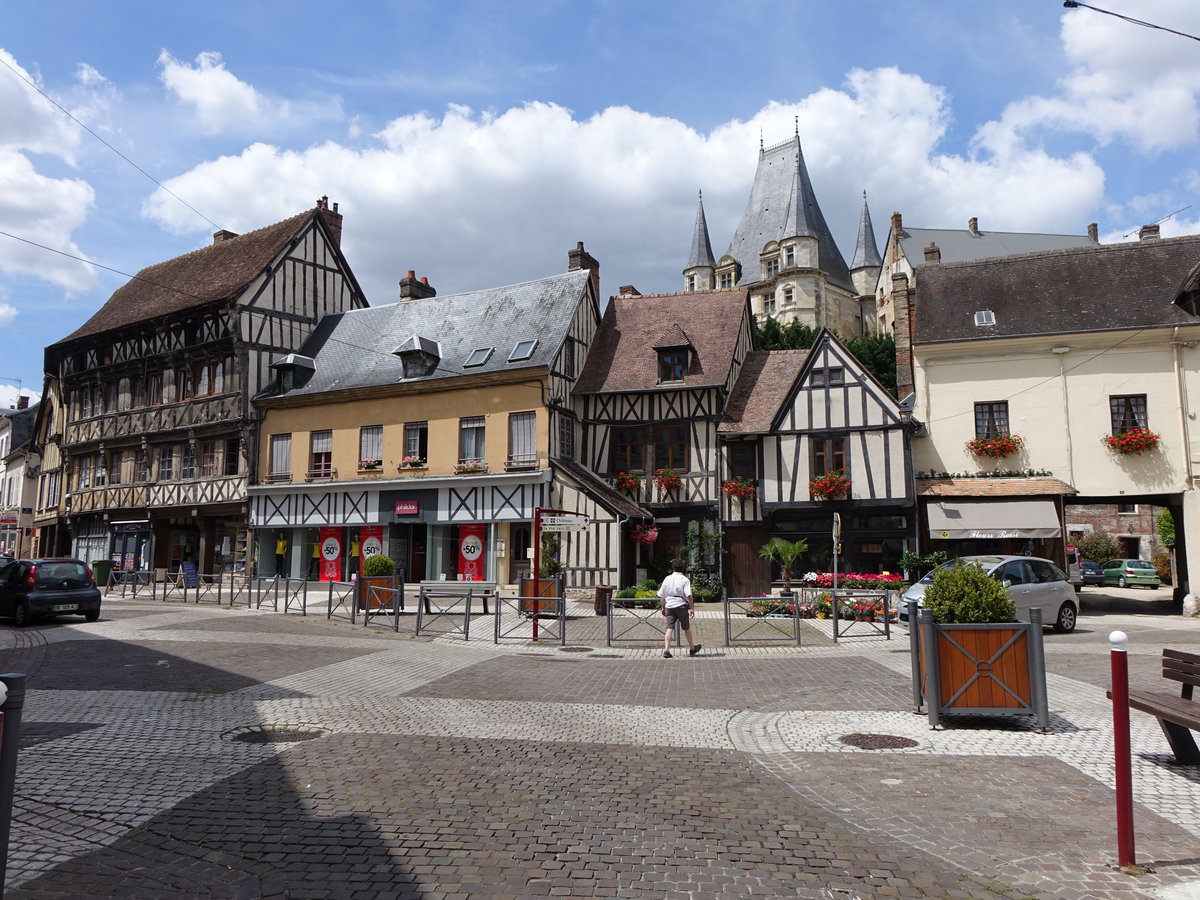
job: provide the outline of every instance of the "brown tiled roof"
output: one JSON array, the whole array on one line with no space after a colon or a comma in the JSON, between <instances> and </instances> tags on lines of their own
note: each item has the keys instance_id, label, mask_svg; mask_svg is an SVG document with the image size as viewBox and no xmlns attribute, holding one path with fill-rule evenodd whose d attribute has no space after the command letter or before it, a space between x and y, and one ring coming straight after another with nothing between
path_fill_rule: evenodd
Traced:
<instances>
[{"instance_id":1,"label":"brown tiled roof","mask_svg":"<svg viewBox=\"0 0 1200 900\"><path fill-rule=\"evenodd\" d=\"M781 350L777 351L753 351L748 353L725 409L719 432L732 434L743 433L768 433L781 406L786 400L809 355L810 350Z\"/></svg>"},{"instance_id":2,"label":"brown tiled roof","mask_svg":"<svg viewBox=\"0 0 1200 900\"><path fill-rule=\"evenodd\" d=\"M959 478L917 479L917 495L924 497L976 496L985 497L1073 495L1078 492L1070 485L1056 478L1043 476L1006 478Z\"/></svg>"},{"instance_id":3,"label":"brown tiled roof","mask_svg":"<svg viewBox=\"0 0 1200 900\"><path fill-rule=\"evenodd\" d=\"M916 343L1188 324L1198 321L1172 305L1188 277L1200 261L1200 236L1190 236L1046 252L941 265L924 265L918 270L916 293ZM975 327L975 311L993 310L996 322L995 326Z\"/></svg>"},{"instance_id":4,"label":"brown tiled roof","mask_svg":"<svg viewBox=\"0 0 1200 900\"><path fill-rule=\"evenodd\" d=\"M234 297L243 291L307 224L319 214L315 208L283 221L145 268L115 292L108 300L84 325L57 343L62 343Z\"/></svg>"},{"instance_id":5,"label":"brown tiled roof","mask_svg":"<svg viewBox=\"0 0 1200 900\"><path fill-rule=\"evenodd\" d=\"M644 391L658 388L658 360L654 345L672 326L686 327L686 335L692 349L690 365L683 384L663 385L667 389L716 386L724 383L731 369L739 332L748 309L748 291L735 290L611 297L575 388L575 393L595 393L615 391Z\"/></svg>"},{"instance_id":6,"label":"brown tiled roof","mask_svg":"<svg viewBox=\"0 0 1200 900\"><path fill-rule=\"evenodd\" d=\"M672 323L667 329L652 345L656 349L664 349L682 347L687 346L691 343L683 329L677 323Z\"/></svg>"}]
</instances>

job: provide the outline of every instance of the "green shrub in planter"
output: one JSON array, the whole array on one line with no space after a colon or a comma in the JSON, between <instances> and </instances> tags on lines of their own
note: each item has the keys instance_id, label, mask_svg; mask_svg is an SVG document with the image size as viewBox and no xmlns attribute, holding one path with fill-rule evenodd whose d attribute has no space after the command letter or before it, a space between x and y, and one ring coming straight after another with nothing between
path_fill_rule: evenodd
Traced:
<instances>
[{"instance_id":1,"label":"green shrub in planter","mask_svg":"<svg viewBox=\"0 0 1200 900\"><path fill-rule=\"evenodd\" d=\"M388 556L381 554L373 554L365 559L363 563L363 569L364 577L390 577L394 574L395 566L393 560Z\"/></svg>"},{"instance_id":2,"label":"green shrub in planter","mask_svg":"<svg viewBox=\"0 0 1200 900\"><path fill-rule=\"evenodd\" d=\"M631 599L636 597L637 592L637 588L633 587L627 587L616 592L614 596L620 599Z\"/></svg>"},{"instance_id":3,"label":"green shrub in planter","mask_svg":"<svg viewBox=\"0 0 1200 900\"><path fill-rule=\"evenodd\" d=\"M1004 585L977 566L968 565L957 568L938 570L924 595L924 608L929 610L937 624L949 624L1008 623L1016 620L1016 608L1008 598Z\"/></svg>"}]
</instances>

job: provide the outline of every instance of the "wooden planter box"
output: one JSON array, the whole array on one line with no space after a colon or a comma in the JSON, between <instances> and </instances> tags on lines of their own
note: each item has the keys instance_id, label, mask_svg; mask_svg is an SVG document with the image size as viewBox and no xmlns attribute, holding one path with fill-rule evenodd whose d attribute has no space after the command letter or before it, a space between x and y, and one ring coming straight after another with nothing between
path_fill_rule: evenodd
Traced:
<instances>
[{"instance_id":1,"label":"wooden planter box","mask_svg":"<svg viewBox=\"0 0 1200 900\"><path fill-rule=\"evenodd\" d=\"M914 698L918 709L926 704L931 727L938 728L944 715L973 714L994 716L1015 715L1033 716L1044 732L1049 725L1041 610L1030 609L1030 622L942 625L934 622L928 610L921 609L916 618L917 626L910 628L910 645L913 661Z\"/></svg>"},{"instance_id":2,"label":"wooden planter box","mask_svg":"<svg viewBox=\"0 0 1200 900\"><path fill-rule=\"evenodd\" d=\"M364 576L358 580L359 588L361 595L360 608L365 610L384 609L391 610L394 606L394 595L392 591L398 587L397 581L394 576ZM378 591L371 589L378 587Z\"/></svg>"}]
</instances>

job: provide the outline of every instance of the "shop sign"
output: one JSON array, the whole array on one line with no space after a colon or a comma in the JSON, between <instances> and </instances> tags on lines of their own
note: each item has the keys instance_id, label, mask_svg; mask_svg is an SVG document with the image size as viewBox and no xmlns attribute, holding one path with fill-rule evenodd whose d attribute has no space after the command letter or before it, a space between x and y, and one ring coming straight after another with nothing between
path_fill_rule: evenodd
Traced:
<instances>
[{"instance_id":1,"label":"shop sign","mask_svg":"<svg viewBox=\"0 0 1200 900\"><path fill-rule=\"evenodd\" d=\"M18 520L17 516L8 514L0 514L0 526L15 526L18 524Z\"/></svg>"},{"instance_id":2,"label":"shop sign","mask_svg":"<svg viewBox=\"0 0 1200 900\"><path fill-rule=\"evenodd\" d=\"M484 563L483 556L486 530L483 524L460 525L459 532L459 550L458 571L461 580L472 581L478 581L483 580Z\"/></svg>"},{"instance_id":3,"label":"shop sign","mask_svg":"<svg viewBox=\"0 0 1200 900\"><path fill-rule=\"evenodd\" d=\"M341 542L341 529L334 527L324 527L319 530L320 564L320 581L325 582L339 581L340 575L342 547Z\"/></svg>"},{"instance_id":4,"label":"shop sign","mask_svg":"<svg viewBox=\"0 0 1200 900\"><path fill-rule=\"evenodd\" d=\"M394 511L395 515L416 515L420 513L419 501L396 501Z\"/></svg>"}]
</instances>

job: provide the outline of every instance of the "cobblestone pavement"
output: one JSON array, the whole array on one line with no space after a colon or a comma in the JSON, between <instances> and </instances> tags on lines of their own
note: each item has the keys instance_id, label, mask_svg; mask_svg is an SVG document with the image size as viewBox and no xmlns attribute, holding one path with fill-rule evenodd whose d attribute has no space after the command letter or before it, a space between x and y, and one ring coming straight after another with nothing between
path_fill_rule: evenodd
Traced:
<instances>
[{"instance_id":1,"label":"cobblestone pavement","mask_svg":"<svg viewBox=\"0 0 1200 900\"><path fill-rule=\"evenodd\" d=\"M1200 898L1200 772L1173 764L1154 719L1133 714L1138 862L1152 870L1136 875L1116 871L1107 635L1116 627L1130 635L1132 681L1154 686L1162 646L1200 649L1200 621L1106 609L1084 616L1075 635L1045 635L1052 723L1045 735L1019 720L957 719L935 732L913 711L907 633L898 628L889 642L860 628L834 643L829 622L805 622L801 646L724 647L721 614L704 610L695 630L706 647L698 657L665 660L653 634L635 646L607 647L606 622L581 604L571 609L566 645L514 636L494 645L491 616L475 616L468 641L327 618L318 607L306 616L110 598L98 624L67 621L18 630L0 624L0 670L29 673L6 887L8 897L527 897L700 898L726 896L825 898ZM910 738L907 750L864 750L840 740L856 733Z\"/></svg>"}]
</instances>

